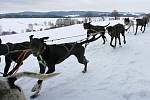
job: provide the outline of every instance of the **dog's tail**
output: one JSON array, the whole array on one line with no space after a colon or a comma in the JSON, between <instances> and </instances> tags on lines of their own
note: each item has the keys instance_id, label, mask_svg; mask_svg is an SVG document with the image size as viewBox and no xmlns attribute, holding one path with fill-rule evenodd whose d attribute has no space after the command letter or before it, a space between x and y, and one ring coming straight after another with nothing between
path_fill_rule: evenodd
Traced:
<instances>
[{"instance_id":1,"label":"dog's tail","mask_svg":"<svg viewBox=\"0 0 150 100\"><path fill-rule=\"evenodd\" d=\"M12 82L14 82L18 79L22 77L27 77L36 78L40 80L44 80L49 78L52 77L59 75L61 73L57 73L43 74L31 72L22 72L14 74L11 76L6 77L9 79L13 79L14 81Z\"/></svg>"},{"instance_id":2,"label":"dog's tail","mask_svg":"<svg viewBox=\"0 0 150 100\"><path fill-rule=\"evenodd\" d=\"M99 36L95 38L95 37L90 38L92 39L88 39L79 43L82 45L86 43L89 43L95 41L101 37L103 35L99 35Z\"/></svg>"},{"instance_id":3,"label":"dog's tail","mask_svg":"<svg viewBox=\"0 0 150 100\"><path fill-rule=\"evenodd\" d=\"M110 22L106 25L102 27L105 27L109 26Z\"/></svg>"}]
</instances>

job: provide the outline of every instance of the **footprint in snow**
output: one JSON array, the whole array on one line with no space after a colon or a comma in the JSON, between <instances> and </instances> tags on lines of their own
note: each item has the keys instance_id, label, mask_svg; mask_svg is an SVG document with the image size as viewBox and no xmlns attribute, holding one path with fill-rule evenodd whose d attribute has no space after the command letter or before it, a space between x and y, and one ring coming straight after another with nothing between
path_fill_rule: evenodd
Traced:
<instances>
[{"instance_id":1,"label":"footprint in snow","mask_svg":"<svg viewBox=\"0 0 150 100\"><path fill-rule=\"evenodd\" d=\"M127 64L132 64L136 63L136 61L131 61Z\"/></svg>"}]
</instances>

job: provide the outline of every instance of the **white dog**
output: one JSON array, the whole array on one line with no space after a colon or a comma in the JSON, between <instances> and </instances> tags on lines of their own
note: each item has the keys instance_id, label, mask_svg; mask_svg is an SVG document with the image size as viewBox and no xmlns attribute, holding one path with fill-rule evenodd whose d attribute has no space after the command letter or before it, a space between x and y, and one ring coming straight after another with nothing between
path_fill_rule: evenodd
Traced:
<instances>
[{"instance_id":1,"label":"white dog","mask_svg":"<svg viewBox=\"0 0 150 100\"><path fill-rule=\"evenodd\" d=\"M129 19L130 18L125 18L124 21L125 26L128 26L128 30L127 30L129 34L130 31L131 26L132 28L134 33L134 21Z\"/></svg>"},{"instance_id":2,"label":"white dog","mask_svg":"<svg viewBox=\"0 0 150 100\"><path fill-rule=\"evenodd\" d=\"M26 100L26 99L22 90L20 87L14 84L15 82L18 78L26 76L27 77L37 78L41 80L44 80L50 77L52 77L58 75L59 73L43 74L34 73L30 72L20 72L22 73L18 73L14 75L7 77L0 77L0 100Z\"/></svg>"}]
</instances>

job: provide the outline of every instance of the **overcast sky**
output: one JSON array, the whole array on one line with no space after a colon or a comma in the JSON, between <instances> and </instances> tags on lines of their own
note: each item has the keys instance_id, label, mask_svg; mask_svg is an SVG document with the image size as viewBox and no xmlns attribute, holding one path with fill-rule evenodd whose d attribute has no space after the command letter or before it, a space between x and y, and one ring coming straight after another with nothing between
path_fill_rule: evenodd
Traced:
<instances>
[{"instance_id":1,"label":"overcast sky","mask_svg":"<svg viewBox=\"0 0 150 100\"><path fill-rule=\"evenodd\" d=\"M143 12L150 13L150 0L0 0L0 13L16 12L29 11L41 11L45 12L50 11L59 11L63 10L68 11L72 10L77 11L75 10L93 11L108 11L110 12L114 10L130 12Z\"/></svg>"}]
</instances>

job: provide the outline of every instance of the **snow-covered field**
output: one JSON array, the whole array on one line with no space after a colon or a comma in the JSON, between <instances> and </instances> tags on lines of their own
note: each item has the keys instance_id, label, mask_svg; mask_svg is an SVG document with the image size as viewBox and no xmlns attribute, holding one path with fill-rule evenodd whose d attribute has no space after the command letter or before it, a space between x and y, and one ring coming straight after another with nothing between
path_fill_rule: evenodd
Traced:
<instances>
[{"instance_id":1,"label":"snow-covered field","mask_svg":"<svg viewBox=\"0 0 150 100\"><path fill-rule=\"evenodd\" d=\"M149 50L150 52L150 27L147 27L145 33L143 34L139 31L135 37L134 32L126 33L126 38L127 44L122 44L122 48L117 45L116 50L109 46L110 38L106 32L107 41L105 45L102 45L102 40L101 38L94 42L89 44L86 49L86 53L85 55L90 62L88 64L88 70L86 74L81 73L84 66L78 63L77 59L73 56L71 56L63 62L57 65L56 66L56 72L60 72L61 74L53 78L46 80L43 84L42 89L39 96L34 100L150 100L150 60L149 62L150 55ZM60 41L48 42L46 43L48 44L61 43L66 42L77 41L86 37L86 30L84 30L82 24L75 25L56 29L54 29L40 32L19 34L3 36L0 37L3 43L10 42L14 43L18 42L29 41L29 35L33 34L37 37L49 36L51 38L48 40L54 39L73 36L80 35L84 35L84 36L73 38L65 39ZM22 78L15 83L22 87L27 99L30 100L31 89L37 80L29 78ZM26 71L39 72L39 67L36 58L31 55L28 59L25 60L19 71ZM5 63L4 60L4 56L2 56L2 61L0 64L0 71L3 72L4 67ZM106 25L109 21L103 21L105 22L91 23L97 25ZM110 20L111 25L118 23L122 23L122 21L111 21ZM21 27L16 25L13 27ZM13 62L12 66L15 64Z\"/></svg>"},{"instance_id":2,"label":"snow-covered field","mask_svg":"<svg viewBox=\"0 0 150 100\"><path fill-rule=\"evenodd\" d=\"M47 27L44 25L44 22L50 22L48 21L55 23L56 19L54 18L51 19L47 18L37 18L39 19L35 18L7 18L5 19L0 19L0 24L2 28L2 31L15 31L19 33L24 33L28 27L29 24L37 24L36 27L34 25L34 30L37 26L39 28L43 26ZM15 27L18 26L20 27Z\"/></svg>"},{"instance_id":3,"label":"snow-covered field","mask_svg":"<svg viewBox=\"0 0 150 100\"><path fill-rule=\"evenodd\" d=\"M18 33L25 33L28 28L29 30L29 26L31 30L31 27L33 27L33 30L38 31L41 29L43 30L47 28L49 28L52 26L48 24L51 23L53 23L55 26L56 22L56 20L59 18L2 18L4 19L0 19L0 31L10 31L8 32L14 31ZM84 19L80 18L73 18L74 20L78 19L80 21ZM20 27L15 27L18 26ZM29 25L30 23L30 26ZM31 25L32 23L32 26Z\"/></svg>"}]
</instances>

